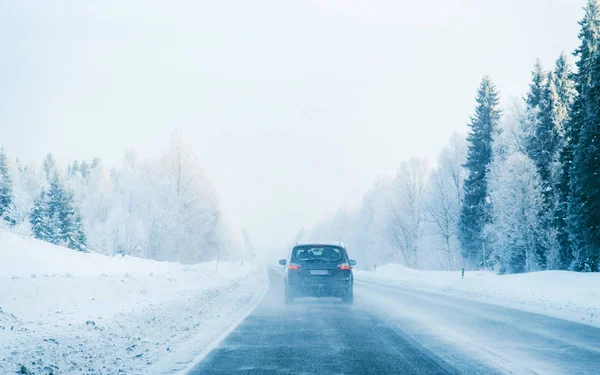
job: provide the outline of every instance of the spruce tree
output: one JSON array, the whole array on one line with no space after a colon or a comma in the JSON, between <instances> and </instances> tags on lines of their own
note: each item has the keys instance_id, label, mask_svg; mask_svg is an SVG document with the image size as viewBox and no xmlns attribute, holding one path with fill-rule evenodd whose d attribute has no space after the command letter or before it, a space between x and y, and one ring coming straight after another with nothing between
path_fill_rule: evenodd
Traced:
<instances>
[{"instance_id":1,"label":"spruce tree","mask_svg":"<svg viewBox=\"0 0 600 375\"><path fill-rule=\"evenodd\" d=\"M64 191L63 189L58 174L55 173L46 192L46 206L47 212L46 216L47 224L47 241L54 244L62 244L63 234L63 227L62 216L63 206L62 208Z\"/></svg>"},{"instance_id":2,"label":"spruce tree","mask_svg":"<svg viewBox=\"0 0 600 375\"><path fill-rule=\"evenodd\" d=\"M547 205L551 198L549 195L551 192L553 163L557 158L558 153L562 140L562 123L558 121L559 99L557 89L557 77L554 71L548 73L548 77L540 106L539 120L534 131L536 145L535 150L531 155L536 165L541 181L545 204Z\"/></svg>"},{"instance_id":3,"label":"spruce tree","mask_svg":"<svg viewBox=\"0 0 600 375\"><path fill-rule=\"evenodd\" d=\"M539 59L537 59L531 74L532 80L527 95L525 99L526 109L524 121L522 125L524 136L524 147L526 153L536 166L536 173L540 174L542 169L547 173L549 163L536 162L542 158L546 152L545 142L546 136L541 137L537 136L544 131L552 120L551 116L546 116L548 107L552 103L547 99L555 82L551 82L552 78L552 73L546 73ZM547 248L540 239L536 239L531 245L533 248L528 250L535 253L537 260L542 268L546 268L546 258ZM542 209L534 214L544 221L550 222L550 218L547 215L547 210ZM544 178L535 178L541 181L543 186Z\"/></svg>"},{"instance_id":4,"label":"spruce tree","mask_svg":"<svg viewBox=\"0 0 600 375\"><path fill-rule=\"evenodd\" d=\"M47 205L48 229L49 235L47 241L57 244L63 245L72 249L82 251L86 251L86 240L83 228L80 214L75 205L73 193L69 189L65 188L59 178L57 173L52 180L47 193Z\"/></svg>"},{"instance_id":5,"label":"spruce tree","mask_svg":"<svg viewBox=\"0 0 600 375\"><path fill-rule=\"evenodd\" d=\"M32 210L30 214L30 222L34 237L40 240L50 242L51 233L49 226L49 222L47 200L46 191L43 187L39 194L34 203Z\"/></svg>"},{"instance_id":6,"label":"spruce tree","mask_svg":"<svg viewBox=\"0 0 600 375\"><path fill-rule=\"evenodd\" d=\"M547 198L551 200L551 214L558 244L559 268L568 270L573 260L571 245L569 239L568 228L566 219L569 188L569 169L570 165L565 159L570 152L569 148L570 136L570 115L576 94L573 78L573 74L566 55L563 52L556 62L554 73L556 93L557 100L549 105L553 110L552 114L559 138L555 157L551 170L551 182L545 189L550 189L551 195Z\"/></svg>"},{"instance_id":7,"label":"spruce tree","mask_svg":"<svg viewBox=\"0 0 600 375\"><path fill-rule=\"evenodd\" d=\"M598 50L600 38L600 7L597 0L588 0L584 18L580 23L581 29L579 37L581 44L574 54L580 58L577 62L578 71L575 77L575 86L578 94L572 109L568 132L568 145L562 155L562 160L568 184L568 205L567 222L569 230L569 240L574 252L573 269L600 271L600 178L600 131L599 127L600 111L600 59Z\"/></svg>"},{"instance_id":8,"label":"spruce tree","mask_svg":"<svg viewBox=\"0 0 600 375\"><path fill-rule=\"evenodd\" d=\"M11 179L8 168L7 158L3 148L0 151L0 220L5 220L10 223L12 221L6 216L7 212L13 201L12 179Z\"/></svg>"},{"instance_id":9,"label":"spruce tree","mask_svg":"<svg viewBox=\"0 0 600 375\"><path fill-rule=\"evenodd\" d=\"M88 163L84 160L85 161L82 161L80 165L79 170L83 178L86 179L90 172L90 167Z\"/></svg>"},{"instance_id":10,"label":"spruce tree","mask_svg":"<svg viewBox=\"0 0 600 375\"><path fill-rule=\"evenodd\" d=\"M72 175L73 175L79 171L80 169L79 161L75 160L72 165L71 168Z\"/></svg>"},{"instance_id":11,"label":"spruce tree","mask_svg":"<svg viewBox=\"0 0 600 375\"><path fill-rule=\"evenodd\" d=\"M100 158L96 157L92 160L90 167L92 169L96 168L100 163L101 162Z\"/></svg>"},{"instance_id":12,"label":"spruce tree","mask_svg":"<svg viewBox=\"0 0 600 375\"><path fill-rule=\"evenodd\" d=\"M540 121L544 99L545 90L547 85L547 74L544 70L542 64L538 58L531 73L532 81L525 99L526 111L525 123L523 125L525 140L525 150L529 157L535 160L535 155L539 152L540 146L536 138L535 133Z\"/></svg>"},{"instance_id":13,"label":"spruce tree","mask_svg":"<svg viewBox=\"0 0 600 375\"><path fill-rule=\"evenodd\" d=\"M44 171L45 175L46 181L49 185L51 183L54 176L57 172L56 164L53 156L50 152L43 161L42 167Z\"/></svg>"},{"instance_id":14,"label":"spruce tree","mask_svg":"<svg viewBox=\"0 0 600 375\"><path fill-rule=\"evenodd\" d=\"M554 71L556 78L556 87L559 105L556 116L557 121L562 124L562 135L565 136L565 128L576 93L574 85L572 69L566 54L563 51L555 63ZM562 146L564 146L564 139Z\"/></svg>"},{"instance_id":15,"label":"spruce tree","mask_svg":"<svg viewBox=\"0 0 600 375\"><path fill-rule=\"evenodd\" d=\"M60 207L59 217L62 225L61 230L61 243L70 248L75 250L82 251L86 251L86 238L84 232L80 213L78 211L75 205L73 193L70 190L63 188Z\"/></svg>"},{"instance_id":16,"label":"spruce tree","mask_svg":"<svg viewBox=\"0 0 600 375\"><path fill-rule=\"evenodd\" d=\"M534 68L531 74L532 78L532 83L530 84L529 91L527 95L525 100L526 104L529 108L538 108L543 100L543 94L546 84L546 73L544 70L540 60L538 58L535 63Z\"/></svg>"},{"instance_id":17,"label":"spruce tree","mask_svg":"<svg viewBox=\"0 0 600 375\"><path fill-rule=\"evenodd\" d=\"M499 108L499 96L495 86L487 75L483 79L477 92L475 113L469 125L471 129L468 138L469 146L467 160L465 167L469 173L464 185L464 198L459 221L459 237L464 258L473 265L486 261L481 254L484 246L482 232L484 227L490 220L488 191L487 170L492 158L492 141L498 131L498 125L501 115Z\"/></svg>"},{"instance_id":18,"label":"spruce tree","mask_svg":"<svg viewBox=\"0 0 600 375\"><path fill-rule=\"evenodd\" d=\"M573 99L573 85L570 75L570 69L566 57L563 53L557 60L555 68L547 74L540 100L537 104L535 126L531 133L528 154L534 162L539 176L542 202L541 209L538 213L539 219L542 224L543 238L536 245L536 254L542 268L547 266L547 253L556 250L549 247L556 247L557 236L560 231L564 234L564 225L554 216L558 213L562 215L558 202L556 188L561 171L559 157L565 142L564 128ZM550 266L555 267L559 266L554 259ZM533 88L538 80L534 79Z\"/></svg>"}]
</instances>

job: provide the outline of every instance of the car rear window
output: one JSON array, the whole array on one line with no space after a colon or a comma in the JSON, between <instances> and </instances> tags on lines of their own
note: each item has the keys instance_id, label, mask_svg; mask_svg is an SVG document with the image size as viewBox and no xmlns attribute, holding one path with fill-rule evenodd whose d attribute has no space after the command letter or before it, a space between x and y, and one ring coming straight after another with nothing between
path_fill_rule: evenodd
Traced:
<instances>
[{"instance_id":1,"label":"car rear window","mask_svg":"<svg viewBox=\"0 0 600 375\"><path fill-rule=\"evenodd\" d=\"M310 245L308 246L299 246L294 248L292 252L291 262L297 262L318 261L325 262L338 262L344 259L345 256L343 248L332 246L317 246Z\"/></svg>"}]
</instances>

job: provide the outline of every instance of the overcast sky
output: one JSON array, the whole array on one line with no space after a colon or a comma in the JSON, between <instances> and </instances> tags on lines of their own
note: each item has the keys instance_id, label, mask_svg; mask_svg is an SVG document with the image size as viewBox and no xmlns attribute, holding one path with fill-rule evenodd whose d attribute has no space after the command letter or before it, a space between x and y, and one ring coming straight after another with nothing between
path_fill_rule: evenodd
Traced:
<instances>
[{"instance_id":1,"label":"overcast sky","mask_svg":"<svg viewBox=\"0 0 600 375\"><path fill-rule=\"evenodd\" d=\"M343 205L355 205L379 174L393 174L402 160L420 156L432 161L454 131L466 132L466 125L473 110L475 91L483 74L490 74L500 89L504 103L525 93L536 56L550 66L563 49L570 54L577 45L578 22L585 0L361 0L119 1L5 1L0 1L0 142L11 156L39 163L50 150L62 164L98 156L111 166L120 163L124 149L133 147L144 157L152 157L167 146L169 134L178 126L194 147L217 191L224 211L233 223L247 227L257 245L291 240L299 227L313 225L323 214Z\"/></svg>"}]
</instances>

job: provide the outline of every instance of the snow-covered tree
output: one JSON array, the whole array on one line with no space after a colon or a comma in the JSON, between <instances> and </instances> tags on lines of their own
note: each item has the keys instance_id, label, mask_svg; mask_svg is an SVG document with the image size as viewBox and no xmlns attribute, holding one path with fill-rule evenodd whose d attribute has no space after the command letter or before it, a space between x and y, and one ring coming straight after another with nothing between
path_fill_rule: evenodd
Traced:
<instances>
[{"instance_id":1,"label":"snow-covered tree","mask_svg":"<svg viewBox=\"0 0 600 375\"><path fill-rule=\"evenodd\" d=\"M355 208L342 208L329 215L324 216L320 222L303 236L303 240L311 241L343 241L346 246L352 254L353 259L357 260L360 268L372 270L375 265L393 262L404 262L390 236L390 205L394 182L392 178L379 178L364 196L359 206Z\"/></svg>"},{"instance_id":2,"label":"snow-covered tree","mask_svg":"<svg viewBox=\"0 0 600 375\"><path fill-rule=\"evenodd\" d=\"M104 251L110 254L118 253L164 260L176 258L166 258L161 255L160 233L153 234L154 227L157 231L161 228L157 220L161 213L158 208L152 209L153 205L162 202L156 194L159 185L153 176L154 172L147 163L141 162L134 150L125 150L122 168L115 168L107 175L105 170L103 179L109 178L111 187L106 186L108 181L98 183L95 188L104 192L87 193L92 202L83 205L86 209L96 212L89 223L97 223L98 237L94 236L94 242L108 243ZM97 194L103 194L110 206L105 208L97 207L98 202L91 197ZM102 239L103 235L110 236L106 239ZM100 213L100 217L95 216ZM98 169L97 173L101 173Z\"/></svg>"},{"instance_id":3,"label":"snow-covered tree","mask_svg":"<svg viewBox=\"0 0 600 375\"><path fill-rule=\"evenodd\" d=\"M558 78L553 70L548 75L547 83L544 92L538 124L534 131L534 137L536 145L535 150L532 154L533 159L539 172L546 200L550 203L551 199L550 193L552 186L552 174L553 164L557 161L558 153L562 144L563 138L563 124L566 116L560 112L563 108L559 102L557 83Z\"/></svg>"},{"instance_id":4,"label":"snow-covered tree","mask_svg":"<svg viewBox=\"0 0 600 375\"><path fill-rule=\"evenodd\" d=\"M489 168L489 188L491 220L485 227L487 250L503 272L524 272L536 269L559 268L557 236L555 227L549 225L544 210L543 184L534 161L528 154L526 145L530 135L528 126L527 107L518 102L509 109L503 125L502 131L493 141L493 160Z\"/></svg>"},{"instance_id":5,"label":"snow-covered tree","mask_svg":"<svg viewBox=\"0 0 600 375\"><path fill-rule=\"evenodd\" d=\"M29 221L29 216L32 209L34 200L37 193L40 189L41 185L35 173L35 168L32 166L23 166L17 158L10 174L14 176L13 187L13 199L5 214L7 221L11 223L10 230L24 236L31 236L31 227Z\"/></svg>"},{"instance_id":6,"label":"snow-covered tree","mask_svg":"<svg viewBox=\"0 0 600 375\"><path fill-rule=\"evenodd\" d=\"M88 163L84 160L83 160L79 166L78 172L80 173L83 179L86 179L88 176L90 172L90 167Z\"/></svg>"},{"instance_id":7,"label":"snow-covered tree","mask_svg":"<svg viewBox=\"0 0 600 375\"><path fill-rule=\"evenodd\" d=\"M537 141L535 134L540 122L540 117L543 111L544 97L546 87L548 82L547 78L547 74L542 65L538 58L531 73L532 79L527 93L524 99L525 105L522 115L522 131L524 135L523 145L528 156L534 158L539 151L540 146Z\"/></svg>"},{"instance_id":8,"label":"snow-covered tree","mask_svg":"<svg viewBox=\"0 0 600 375\"><path fill-rule=\"evenodd\" d=\"M569 224L569 236L574 254L574 268L578 270L600 271L600 146L600 63L600 4L595 0L588 0L584 18L580 23L581 29L579 36L581 43L576 51L578 72L575 76L575 86L578 94L573 105L569 126L567 130L568 144L562 156L562 161L565 169L563 179L568 178L569 184L567 224Z\"/></svg>"},{"instance_id":9,"label":"snow-covered tree","mask_svg":"<svg viewBox=\"0 0 600 375\"><path fill-rule=\"evenodd\" d=\"M539 119L535 132L536 151L532 156L540 176L543 200L542 210L539 215L544 221L547 233L555 233L559 249L547 249L546 251L552 253L559 250L561 261L557 264L547 266L551 268L567 268L570 260L566 254L570 252L565 222L566 202L566 196L561 198L560 187L563 171L563 165L560 159L561 154L567 142L565 134L565 128L573 102L575 94L571 70L566 56L563 52L557 60L553 71L549 73L540 108Z\"/></svg>"},{"instance_id":10,"label":"snow-covered tree","mask_svg":"<svg viewBox=\"0 0 600 375\"><path fill-rule=\"evenodd\" d=\"M492 208L492 220L486 227L493 258L499 263L501 272L517 273L538 270L540 266L540 261L536 252L540 241L542 226L541 220L538 214L542 208L541 189L540 179L533 161L525 154L518 152L511 155L505 160L499 161L498 165L492 167L490 174L489 191Z\"/></svg>"},{"instance_id":11,"label":"snow-covered tree","mask_svg":"<svg viewBox=\"0 0 600 375\"><path fill-rule=\"evenodd\" d=\"M58 171L54 157L51 153L49 153L44 160L42 166L44 173L46 182L49 184L51 183L54 176L57 172Z\"/></svg>"},{"instance_id":12,"label":"snow-covered tree","mask_svg":"<svg viewBox=\"0 0 600 375\"><path fill-rule=\"evenodd\" d=\"M531 109L540 108L543 98L544 94L543 93L546 86L546 73L540 60L538 58L531 73L532 78L532 82L530 83L529 90L526 96L525 101L527 107Z\"/></svg>"},{"instance_id":13,"label":"snow-covered tree","mask_svg":"<svg viewBox=\"0 0 600 375\"><path fill-rule=\"evenodd\" d=\"M466 172L463 166L466 160L467 146L465 139L457 134L453 134L449 146L442 151L438 159L438 166L431 176L428 190L429 194L426 206L428 217L432 224L433 232L440 238L443 245L441 249L446 255L448 270L454 269L457 264L457 260L460 260L459 247L457 238L458 232L458 220L463 197L463 182L465 178Z\"/></svg>"},{"instance_id":14,"label":"snow-covered tree","mask_svg":"<svg viewBox=\"0 0 600 375\"><path fill-rule=\"evenodd\" d=\"M101 163L101 159L97 157L95 157L92 161L90 165L90 169L94 169L95 168Z\"/></svg>"},{"instance_id":15,"label":"snow-covered tree","mask_svg":"<svg viewBox=\"0 0 600 375\"><path fill-rule=\"evenodd\" d=\"M33 233L36 238L52 243L65 246L75 250L82 251L86 251L86 237L83 227L81 216L75 204L73 194L69 189L65 188L58 173L55 173L47 188L43 187L34 202L30 215L30 222Z\"/></svg>"},{"instance_id":16,"label":"snow-covered tree","mask_svg":"<svg viewBox=\"0 0 600 375\"><path fill-rule=\"evenodd\" d=\"M391 237L401 257L397 257L397 259L402 259L405 264L411 267L416 268L418 264L418 252L420 248L420 241L423 235L424 209L424 196L426 188L427 169L426 164L423 160L416 159L412 159L408 162L403 162L400 167L396 175L394 182L389 213L390 217L389 229Z\"/></svg>"},{"instance_id":17,"label":"snow-covered tree","mask_svg":"<svg viewBox=\"0 0 600 375\"><path fill-rule=\"evenodd\" d=\"M42 188L37 198L35 199L30 216L30 223L34 237L43 241L50 242L55 237L54 233L54 228L50 228L50 222L49 213L46 190Z\"/></svg>"},{"instance_id":18,"label":"snow-covered tree","mask_svg":"<svg viewBox=\"0 0 600 375\"><path fill-rule=\"evenodd\" d=\"M162 228L166 229L173 233L180 233L180 236L163 236L164 240L172 243L168 246L163 246L163 249L177 250L181 259L186 262L199 261L215 255L220 245L221 215L214 191L190 147L185 141L181 131L176 131L172 136L170 146L161 159L162 163L160 172L161 178L161 194L167 204L162 208L164 213L160 218Z\"/></svg>"},{"instance_id":19,"label":"snow-covered tree","mask_svg":"<svg viewBox=\"0 0 600 375\"><path fill-rule=\"evenodd\" d=\"M102 162L98 161L90 171L88 177L85 181L80 173L73 174L69 182L75 194L76 203L80 207L85 231L88 241L88 247L104 254L112 254L112 248L111 237L112 231L110 227L109 218L114 208L115 200L113 185L109 172L104 166Z\"/></svg>"},{"instance_id":20,"label":"snow-covered tree","mask_svg":"<svg viewBox=\"0 0 600 375\"><path fill-rule=\"evenodd\" d=\"M371 269L378 264L383 264L391 262L398 262L397 249L389 235L390 217L389 213L392 193L393 192L394 180L390 178L380 178L375 183L371 189L366 193L361 202L360 207L356 213L354 227L351 227L352 235L342 237L344 241L352 241L352 247L356 253L355 257L365 269Z\"/></svg>"},{"instance_id":21,"label":"snow-covered tree","mask_svg":"<svg viewBox=\"0 0 600 375\"><path fill-rule=\"evenodd\" d=\"M70 177L74 175L75 174L80 172L80 168L79 161L77 160L75 160L72 164L68 166L68 171L67 175Z\"/></svg>"},{"instance_id":22,"label":"snow-covered tree","mask_svg":"<svg viewBox=\"0 0 600 375\"><path fill-rule=\"evenodd\" d=\"M545 233L558 233L562 223L555 215L561 210L555 191L561 172L560 154L565 144L564 128L573 99L573 86L570 69L564 52L558 59L554 69L547 73L543 69L539 60L537 60L532 75L532 82L525 100L525 110L521 113L519 121L519 131L523 138L521 142L524 146L525 154L534 162L539 176L542 204L537 214L543 225ZM535 253L541 268L547 267L546 255L557 250L544 247L541 242L536 242ZM552 267L559 267L555 263Z\"/></svg>"},{"instance_id":23,"label":"snow-covered tree","mask_svg":"<svg viewBox=\"0 0 600 375\"><path fill-rule=\"evenodd\" d=\"M12 219L7 216L8 211L11 206L13 202L13 182L9 170L7 158L3 148L0 148L0 220L6 220L9 224L14 225L15 223Z\"/></svg>"},{"instance_id":24,"label":"snow-covered tree","mask_svg":"<svg viewBox=\"0 0 600 375\"><path fill-rule=\"evenodd\" d=\"M55 174L47 190L45 195L47 207L47 215L49 234L48 242L63 245L75 250L82 251L86 251L86 238L81 220L81 216L75 205L73 194L69 189L65 188L58 174Z\"/></svg>"},{"instance_id":25,"label":"snow-covered tree","mask_svg":"<svg viewBox=\"0 0 600 375\"><path fill-rule=\"evenodd\" d=\"M12 201L5 215L16 224L10 229L25 235L30 234L42 240L80 250L88 249L110 255L119 253L149 258L190 263L213 259L217 256L230 259L241 254L242 242L241 233L230 226L219 209L216 194L192 150L186 143L181 132L175 132L169 147L158 159L141 161L133 150L127 150L122 165L109 170L98 157L90 163L75 161L60 173L52 154L47 154L40 169L32 165L24 166L18 163L8 171L14 178Z\"/></svg>"},{"instance_id":26,"label":"snow-covered tree","mask_svg":"<svg viewBox=\"0 0 600 375\"><path fill-rule=\"evenodd\" d=\"M487 170L492 158L492 139L498 132L498 125L501 115L499 108L499 97L495 86L487 75L482 81L477 93L475 113L471 120L470 125L471 130L467 139L469 144L466 166L468 176L464 184L464 198L459 223L459 237L464 258L472 266L481 265L483 260L482 253L483 240L482 232L485 225L490 222L487 180Z\"/></svg>"}]
</instances>

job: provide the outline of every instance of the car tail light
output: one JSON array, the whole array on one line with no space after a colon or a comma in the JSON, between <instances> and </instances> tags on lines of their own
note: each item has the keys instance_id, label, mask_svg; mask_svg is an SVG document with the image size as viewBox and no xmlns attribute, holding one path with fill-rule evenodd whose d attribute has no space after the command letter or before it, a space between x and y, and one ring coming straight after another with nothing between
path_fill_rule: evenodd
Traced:
<instances>
[{"instance_id":1,"label":"car tail light","mask_svg":"<svg viewBox=\"0 0 600 375\"><path fill-rule=\"evenodd\" d=\"M295 264L289 264L287 268L291 270L297 270L301 267L299 265Z\"/></svg>"},{"instance_id":2,"label":"car tail light","mask_svg":"<svg viewBox=\"0 0 600 375\"><path fill-rule=\"evenodd\" d=\"M337 266L337 268L341 270L350 270L351 268L350 264L348 263L344 263Z\"/></svg>"}]
</instances>

